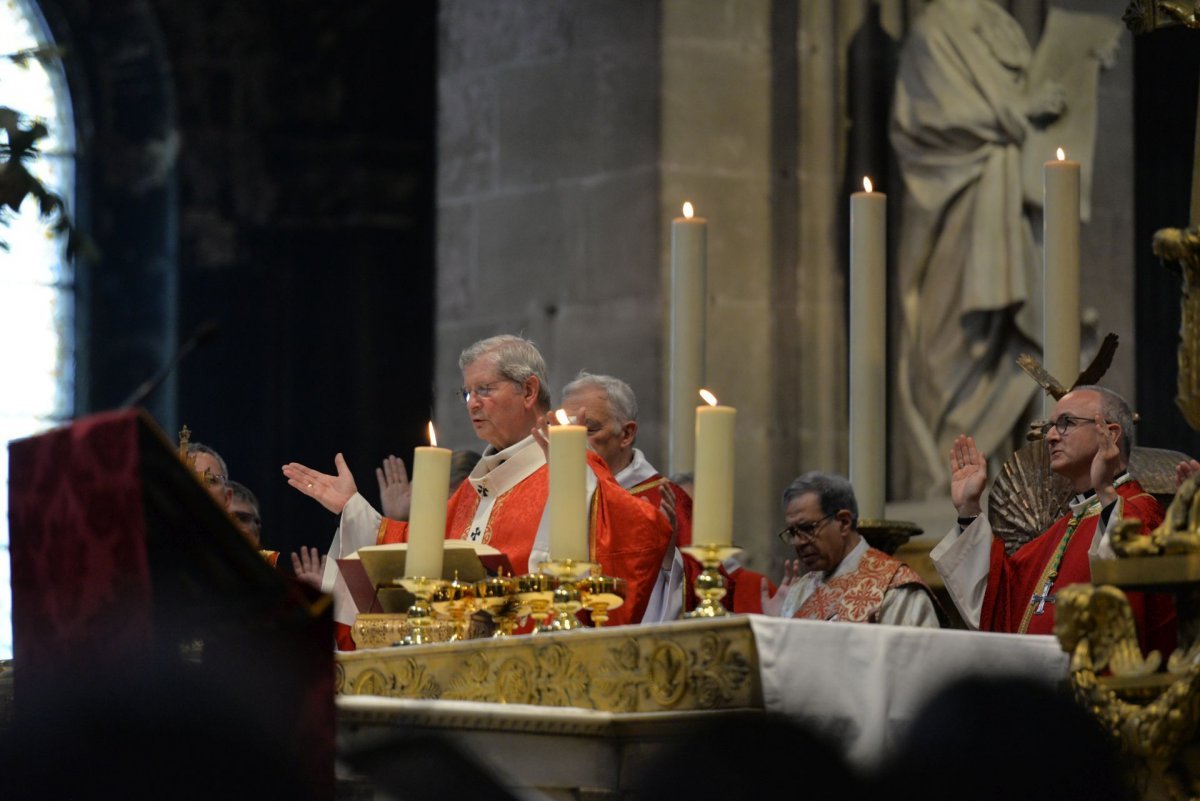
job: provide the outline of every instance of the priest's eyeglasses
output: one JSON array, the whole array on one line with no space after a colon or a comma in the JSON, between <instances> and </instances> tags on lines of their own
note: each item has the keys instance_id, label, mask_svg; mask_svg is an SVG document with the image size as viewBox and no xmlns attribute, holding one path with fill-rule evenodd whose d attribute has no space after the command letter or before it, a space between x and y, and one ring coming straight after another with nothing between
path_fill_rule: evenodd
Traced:
<instances>
[{"instance_id":1,"label":"priest's eyeglasses","mask_svg":"<svg viewBox=\"0 0 1200 801\"><path fill-rule=\"evenodd\" d=\"M222 475L212 473L210 469L206 468L202 473L198 473L198 476L205 486L225 485L226 477Z\"/></svg>"},{"instance_id":2,"label":"priest's eyeglasses","mask_svg":"<svg viewBox=\"0 0 1200 801\"><path fill-rule=\"evenodd\" d=\"M1066 436L1070 430L1078 426L1094 422L1093 418L1082 417L1063 413L1056 420L1043 422L1037 429L1044 439L1052 428L1056 429L1060 436Z\"/></svg>"},{"instance_id":3,"label":"priest's eyeglasses","mask_svg":"<svg viewBox=\"0 0 1200 801\"><path fill-rule=\"evenodd\" d=\"M460 395L461 399L464 404L470 403L472 398L486 399L492 396L497 390L501 386L507 383L515 383L508 379L504 379L474 386L470 388L464 387L460 387Z\"/></svg>"},{"instance_id":4,"label":"priest's eyeglasses","mask_svg":"<svg viewBox=\"0 0 1200 801\"><path fill-rule=\"evenodd\" d=\"M824 522L836 516L836 512L815 521L792 524L778 532L777 536L785 545L791 545L793 540L797 538L810 541L815 539L816 534Z\"/></svg>"}]
</instances>

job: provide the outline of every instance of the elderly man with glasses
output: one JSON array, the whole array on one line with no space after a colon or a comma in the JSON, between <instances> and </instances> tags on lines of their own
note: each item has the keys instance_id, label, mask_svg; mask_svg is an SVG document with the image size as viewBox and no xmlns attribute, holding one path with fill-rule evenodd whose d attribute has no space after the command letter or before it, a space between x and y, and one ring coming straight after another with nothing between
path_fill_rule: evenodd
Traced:
<instances>
[{"instance_id":1,"label":"elderly man with glasses","mask_svg":"<svg viewBox=\"0 0 1200 801\"><path fill-rule=\"evenodd\" d=\"M1159 525L1165 510L1127 471L1133 414L1121 395L1100 386L1080 386L1062 397L1042 429L1051 469L1068 480L1076 493L1070 513L1009 556L1001 539L994 536L980 502L987 480L987 463L970 436L959 436L950 452L951 494L959 521L930 555L964 621L972 628L999 632L1045 634L1053 633L1055 592L1071 583L1090 582L1090 556L1112 554L1108 539L1117 522L1125 518L1138 519L1145 533ZM1174 608L1167 596L1128 593L1144 646L1173 649L1175 634Z\"/></svg>"},{"instance_id":2,"label":"elderly man with glasses","mask_svg":"<svg viewBox=\"0 0 1200 801\"><path fill-rule=\"evenodd\" d=\"M548 521L542 521L548 495L547 455L538 438L551 406L544 360L532 342L516 336L502 335L475 342L460 354L464 403L475 433L488 446L475 468L449 501L445 536L488 544L504 553L517 574L532 572L548 557ZM599 454L588 452L592 553L607 574L627 580L626 603L610 613L608 625L640 621L672 535L672 524L662 511L624 492ZM395 519L383 518L359 494L341 453L335 459L337 475L327 475L293 462L282 469L289 484L342 517L330 553L336 560L366 545L407 540L407 501ZM400 459L388 459L380 487L407 499L409 484ZM324 584L336 592L336 564L331 558ZM340 605L334 616L340 624L353 624L353 614Z\"/></svg>"},{"instance_id":3,"label":"elderly man with glasses","mask_svg":"<svg viewBox=\"0 0 1200 801\"><path fill-rule=\"evenodd\" d=\"M221 507L228 510L232 499L232 491L228 485L228 470L224 460L213 448L198 442L190 442L187 447L187 455L192 467L198 478Z\"/></svg>"},{"instance_id":4,"label":"elderly man with glasses","mask_svg":"<svg viewBox=\"0 0 1200 801\"><path fill-rule=\"evenodd\" d=\"M936 627L940 625L935 598L917 573L902 562L868 546L857 530L857 504L851 483L842 476L813 471L797 477L782 494L787 526L778 536L796 551L799 560L785 562L785 576L777 592L772 595L764 579L760 594L765 613L777 616L836 621ZM808 569L802 575L801 564Z\"/></svg>"}]
</instances>

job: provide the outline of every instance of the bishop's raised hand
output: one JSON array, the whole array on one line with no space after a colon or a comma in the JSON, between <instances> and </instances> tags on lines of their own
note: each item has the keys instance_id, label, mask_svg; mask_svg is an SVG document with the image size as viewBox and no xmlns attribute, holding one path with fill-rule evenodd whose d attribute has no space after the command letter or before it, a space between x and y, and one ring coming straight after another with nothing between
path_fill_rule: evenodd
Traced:
<instances>
[{"instance_id":1,"label":"bishop's raised hand","mask_svg":"<svg viewBox=\"0 0 1200 801\"><path fill-rule=\"evenodd\" d=\"M961 435L955 441L949 456L951 499L960 517L973 517L982 513L980 501L987 482L987 460L977 449L972 436Z\"/></svg>"},{"instance_id":2,"label":"bishop's raised hand","mask_svg":"<svg viewBox=\"0 0 1200 801\"><path fill-rule=\"evenodd\" d=\"M301 464L293 462L283 466L282 471L289 485L306 495L315 499L324 507L335 514L340 514L345 505L357 491L355 481L341 453L337 453L335 457L336 475L325 474Z\"/></svg>"},{"instance_id":3,"label":"bishop's raised hand","mask_svg":"<svg viewBox=\"0 0 1200 801\"><path fill-rule=\"evenodd\" d=\"M380 492L382 513L385 517L399 521L408 521L410 512L412 487L403 460L390 454L375 471Z\"/></svg>"}]
</instances>

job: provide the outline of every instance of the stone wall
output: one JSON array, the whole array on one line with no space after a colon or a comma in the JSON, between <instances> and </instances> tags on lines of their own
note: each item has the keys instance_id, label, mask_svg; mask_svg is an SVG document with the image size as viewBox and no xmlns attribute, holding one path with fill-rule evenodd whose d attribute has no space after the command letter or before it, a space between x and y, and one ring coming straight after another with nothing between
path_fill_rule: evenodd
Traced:
<instances>
[{"instance_id":1,"label":"stone wall","mask_svg":"<svg viewBox=\"0 0 1200 801\"><path fill-rule=\"evenodd\" d=\"M440 7L438 232L437 415L458 445L473 438L451 392L460 382L454 358L466 343L500 331L524 332L544 348L556 391L578 369L615 373L632 383L641 405L640 447L664 470L669 311L669 225L686 199L710 222L707 382L723 401L739 408L736 501L737 538L760 568L783 557L768 536L778 523L777 494L790 478L806 468L846 472L846 208L852 178L866 170L898 201L903 193L886 145L886 113L896 49L920 8L901 2L803 3L786 0L675 0L591 3L443 1ZM1127 36L1118 65L1102 77L1094 215L1085 232L1083 303L1097 310L1098 328L1129 335L1110 376L1116 389L1130 389L1133 360L1129 271L1132 156L1127 115L1131 89ZM1047 7L1038 0L1015 0L1006 5L1035 42ZM1111 14L1106 4L1081 0L1069 7Z\"/></svg>"}]
</instances>

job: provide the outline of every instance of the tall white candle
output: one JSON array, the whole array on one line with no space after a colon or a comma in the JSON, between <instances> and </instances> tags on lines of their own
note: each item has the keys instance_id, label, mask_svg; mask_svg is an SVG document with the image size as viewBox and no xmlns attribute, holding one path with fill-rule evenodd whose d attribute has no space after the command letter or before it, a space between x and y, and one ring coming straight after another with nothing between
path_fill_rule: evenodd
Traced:
<instances>
[{"instance_id":1,"label":"tall white candle","mask_svg":"<svg viewBox=\"0 0 1200 801\"><path fill-rule=\"evenodd\" d=\"M413 463L412 498L409 521L405 572L408 577L442 578L442 574L449 480L452 453L448 449L436 447L436 437L431 422L429 428L431 447L416 447Z\"/></svg>"},{"instance_id":2,"label":"tall white candle","mask_svg":"<svg viewBox=\"0 0 1200 801\"><path fill-rule=\"evenodd\" d=\"M716 399L710 396L710 405L696 408L696 446L692 540L695 545L731 545L732 539L734 487L734 458L736 409L726 406L715 405Z\"/></svg>"},{"instance_id":3,"label":"tall white candle","mask_svg":"<svg viewBox=\"0 0 1200 801\"><path fill-rule=\"evenodd\" d=\"M694 467L695 451L695 394L703 384L705 369L706 287L707 260L706 251L707 223L704 218L694 217L691 203L684 203L684 217L675 218L672 223L671 314L669 400L669 468L672 473L691 471Z\"/></svg>"},{"instance_id":4,"label":"tall white candle","mask_svg":"<svg viewBox=\"0 0 1200 801\"><path fill-rule=\"evenodd\" d=\"M850 205L850 321L849 410L849 471L862 519L882 519L884 515L886 468L886 230L887 197L883 192L873 192L869 179L864 179L865 191L852 193Z\"/></svg>"},{"instance_id":5,"label":"tall white candle","mask_svg":"<svg viewBox=\"0 0 1200 801\"><path fill-rule=\"evenodd\" d=\"M588 516L586 482L586 460L587 428L581 425L563 424L549 428L549 478L550 556L554 560L588 561L590 556L588 533ZM563 421L567 417L560 409L558 418Z\"/></svg>"},{"instance_id":6,"label":"tall white candle","mask_svg":"<svg viewBox=\"0 0 1200 801\"><path fill-rule=\"evenodd\" d=\"M1048 372L1069 388L1079 375L1080 343L1080 164L1067 159L1060 147L1057 160L1044 162L1044 321L1043 326L1044 366ZM1052 397L1045 396L1043 409L1048 417L1056 403Z\"/></svg>"}]
</instances>

